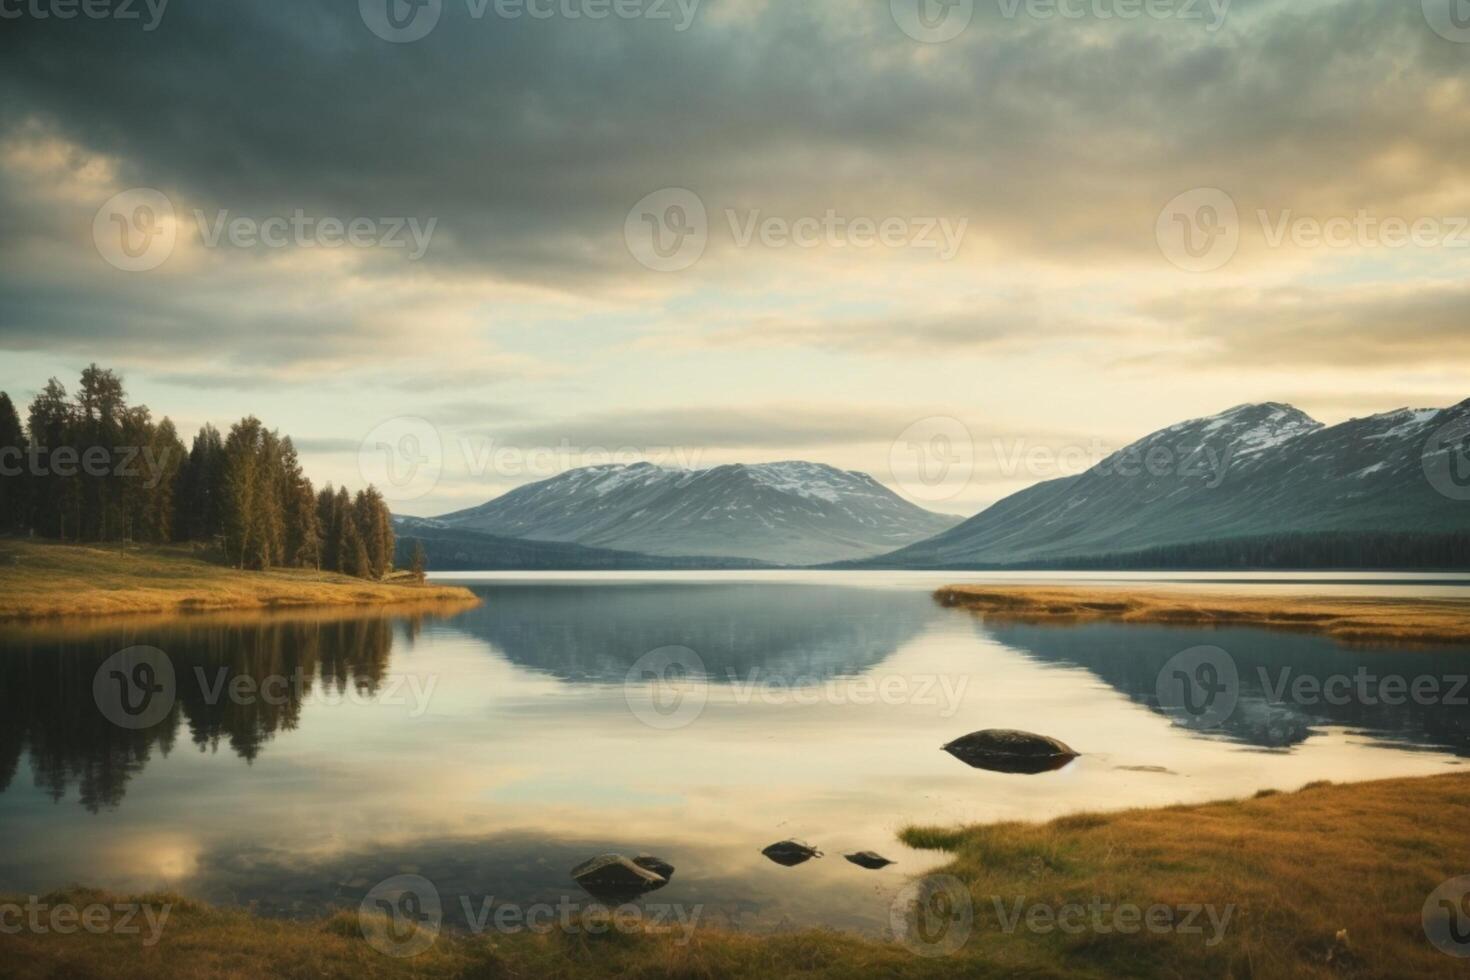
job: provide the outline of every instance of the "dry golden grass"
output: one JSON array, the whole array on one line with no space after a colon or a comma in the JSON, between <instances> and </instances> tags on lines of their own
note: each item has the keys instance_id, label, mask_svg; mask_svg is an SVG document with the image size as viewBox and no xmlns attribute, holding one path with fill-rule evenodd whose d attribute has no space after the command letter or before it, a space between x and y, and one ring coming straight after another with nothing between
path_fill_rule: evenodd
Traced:
<instances>
[{"instance_id":1,"label":"dry golden grass","mask_svg":"<svg viewBox=\"0 0 1470 980\"><path fill-rule=\"evenodd\" d=\"M1421 928L1421 908L1438 884L1470 872L1470 773L1341 786L1320 784L1250 800L1066 817L1044 824L1007 823L958 829L911 828L902 835L910 845L954 851L954 861L940 872L961 878L972 894L975 929L964 947L952 956L924 959L901 947L818 930L762 938L707 930L682 946L669 934L441 936L429 951L409 960L385 957L368 946L351 911L317 922L283 923L181 901L173 911L158 946L143 950L137 936L0 934L0 960L8 977L192 977L728 977L1240 977L1365 978L1465 976L1465 964L1431 947ZM1010 914L1020 899L1023 907L1107 904L1180 909L1205 903L1231 915L1218 943L1206 924L1203 934L1040 931L1002 928L996 901ZM85 903L88 893L72 893L71 902Z\"/></svg>"},{"instance_id":2,"label":"dry golden grass","mask_svg":"<svg viewBox=\"0 0 1470 980\"><path fill-rule=\"evenodd\" d=\"M356 606L476 600L468 589L397 582L372 582L329 573L286 569L257 572L238 571L206 560L193 550L185 547L152 548L72 545L0 539L0 619L93 616L321 606Z\"/></svg>"},{"instance_id":3,"label":"dry golden grass","mask_svg":"<svg viewBox=\"0 0 1470 980\"><path fill-rule=\"evenodd\" d=\"M1470 643L1470 600L1374 597L1263 596L1181 591L1143 591L1085 587L961 586L944 587L935 593L936 600L947 606L967 608L992 620L1036 624L1064 624L1104 620L1123 622L1197 626L1251 626L1325 633L1344 642L1394 641L1416 643Z\"/></svg>"}]
</instances>

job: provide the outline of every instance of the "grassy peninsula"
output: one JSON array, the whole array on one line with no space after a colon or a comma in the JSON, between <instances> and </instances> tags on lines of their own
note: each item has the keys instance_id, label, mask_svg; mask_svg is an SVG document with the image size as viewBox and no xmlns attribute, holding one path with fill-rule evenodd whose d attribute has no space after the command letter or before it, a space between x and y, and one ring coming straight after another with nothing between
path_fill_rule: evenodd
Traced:
<instances>
[{"instance_id":1,"label":"grassy peninsula","mask_svg":"<svg viewBox=\"0 0 1470 980\"><path fill-rule=\"evenodd\" d=\"M1143 590L1089 587L957 585L940 588L934 596L942 605L968 609L991 620L1037 624L1063 624L1102 621L1190 626L1244 626L1317 632L1345 642L1470 643L1470 602L1460 599L1377 597L1330 597L1279 595L1247 595L1185 590Z\"/></svg>"},{"instance_id":2,"label":"grassy peninsula","mask_svg":"<svg viewBox=\"0 0 1470 980\"><path fill-rule=\"evenodd\" d=\"M206 550L185 546L75 545L16 539L0 540L0 620L149 613L168 613L325 606L340 607L435 602L475 602L474 594L463 588L420 584L407 577L377 581L303 569L279 568L263 571L240 571L213 560Z\"/></svg>"},{"instance_id":3,"label":"grassy peninsula","mask_svg":"<svg viewBox=\"0 0 1470 980\"><path fill-rule=\"evenodd\" d=\"M815 930L763 937L699 930L687 945L676 942L677 934L443 934L421 955L399 960L379 953L363 939L355 909L307 923L275 921L162 895L147 900L175 903L158 943L143 949L137 936L0 934L0 952L10 976L193 977L714 977L1110 977L1428 977L1461 975L1465 964L1429 944L1420 919L1424 904L1438 885L1470 871L1470 773L1345 785L1320 784L1245 800L1103 814L1079 814L1040 824L1007 823L951 829L910 828L901 835L911 845L947 851L954 859L937 873L956 876L970 891L974 925L965 945L949 956L920 957L901 945ZM1031 908L1059 910L1069 907L1174 909L1175 931L1037 929L1026 925ZM49 897L52 902L96 902L98 893L75 891ZM1212 910L1190 918L1197 905Z\"/></svg>"}]
</instances>

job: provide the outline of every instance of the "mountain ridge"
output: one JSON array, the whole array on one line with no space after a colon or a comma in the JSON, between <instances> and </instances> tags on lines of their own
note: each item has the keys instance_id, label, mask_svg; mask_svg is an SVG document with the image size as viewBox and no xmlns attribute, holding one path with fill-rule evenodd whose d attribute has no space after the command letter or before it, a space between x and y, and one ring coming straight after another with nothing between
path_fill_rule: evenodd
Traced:
<instances>
[{"instance_id":1,"label":"mountain ridge","mask_svg":"<svg viewBox=\"0 0 1470 980\"><path fill-rule=\"evenodd\" d=\"M1469 399L1444 409L1398 409L1326 426L1285 402L1247 403L1210 416L1183 421L1149 434L1109 456L1084 473L1039 483L1008 496L946 532L879 557L847 564L856 567L942 567L966 564L997 566L1087 560L1198 543L1309 533L1432 533L1470 529L1470 505L1436 490L1428 477L1426 443L1438 429L1462 427L1470 434Z\"/></svg>"},{"instance_id":2,"label":"mountain ridge","mask_svg":"<svg viewBox=\"0 0 1470 980\"><path fill-rule=\"evenodd\" d=\"M962 517L932 513L901 498L867 473L794 460L760 464L731 463L704 469L664 468L647 462L581 467L518 488L476 507L433 518L442 527L537 541L560 542L667 557L731 558L787 565L811 565L876 555L928 537L960 522Z\"/></svg>"}]
</instances>

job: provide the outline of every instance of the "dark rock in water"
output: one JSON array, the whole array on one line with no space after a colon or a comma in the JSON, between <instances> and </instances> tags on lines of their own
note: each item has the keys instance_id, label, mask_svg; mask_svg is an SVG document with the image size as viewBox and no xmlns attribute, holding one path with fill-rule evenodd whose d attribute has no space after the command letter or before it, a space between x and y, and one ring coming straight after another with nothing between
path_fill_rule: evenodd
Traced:
<instances>
[{"instance_id":1,"label":"dark rock in water","mask_svg":"<svg viewBox=\"0 0 1470 980\"><path fill-rule=\"evenodd\" d=\"M1080 754L1056 739L1025 732L1010 730L985 730L966 735L947 744L943 748L958 759L973 767L997 772L1021 774L1038 774L1063 768Z\"/></svg>"},{"instance_id":2,"label":"dark rock in water","mask_svg":"<svg viewBox=\"0 0 1470 980\"><path fill-rule=\"evenodd\" d=\"M763 849L762 853L772 861L783 866L792 867L803 863L812 858L823 856L820 851L804 842L796 840L787 840L772 844Z\"/></svg>"},{"instance_id":3,"label":"dark rock in water","mask_svg":"<svg viewBox=\"0 0 1470 980\"><path fill-rule=\"evenodd\" d=\"M664 884L671 880L675 870L674 866L657 857L649 855L641 855L632 859L634 864L665 879ZM653 887L658 888L664 886L660 884Z\"/></svg>"},{"instance_id":4,"label":"dark rock in water","mask_svg":"<svg viewBox=\"0 0 1470 980\"><path fill-rule=\"evenodd\" d=\"M843 855L847 861L869 870L877 870L895 863L872 851L863 851L858 853Z\"/></svg>"},{"instance_id":5,"label":"dark rock in water","mask_svg":"<svg viewBox=\"0 0 1470 980\"><path fill-rule=\"evenodd\" d=\"M594 897L604 901L619 902L630 901L668 883L664 876L640 866L622 855L609 853L598 856L572 869L571 876L585 890Z\"/></svg>"}]
</instances>

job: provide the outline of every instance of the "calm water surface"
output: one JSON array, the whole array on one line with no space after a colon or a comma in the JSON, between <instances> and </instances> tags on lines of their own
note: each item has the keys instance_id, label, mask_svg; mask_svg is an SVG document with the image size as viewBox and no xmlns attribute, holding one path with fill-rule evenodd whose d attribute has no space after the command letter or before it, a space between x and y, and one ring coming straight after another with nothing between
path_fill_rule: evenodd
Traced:
<instances>
[{"instance_id":1,"label":"calm water surface","mask_svg":"<svg viewBox=\"0 0 1470 980\"><path fill-rule=\"evenodd\" d=\"M602 850L659 854L678 870L657 901L703 907L701 921L757 931L818 924L882 933L890 900L908 876L943 863L943 856L907 850L894 835L907 824L1046 818L1071 811L1202 800L1306 783L1449 772L1470 756L1470 650L1347 647L1307 634L1111 625L1059 628L986 624L931 601L934 587L959 580L1081 580L1301 593L1470 596L1465 581L1447 576L992 576L915 573L444 576L469 585L485 600L478 608L439 615L284 615L11 627L0 634L0 893L30 893L78 882L127 891L166 888L275 915L309 915L356 902L376 882L399 873L423 874L437 885L452 922L467 895L474 905L586 900L566 870ZM1240 670L1240 705L1218 729L1194 731L1157 705L1157 675L1176 653L1205 643L1227 650ZM99 666L118 650L138 644L165 651L177 677L172 709L157 725L134 731L109 722L93 693ZM1085 754L1065 770L1033 778L968 769L938 747L976 728L1017 727L1059 737ZM1389 705L1380 698L1273 698L1283 678L1435 678L1438 696ZM670 647L693 652L704 672L670 684L653 680L645 654ZM789 870L766 861L759 849L786 836L811 840L828 856ZM875 849L899 863L879 873L854 868L839 853Z\"/></svg>"}]
</instances>

